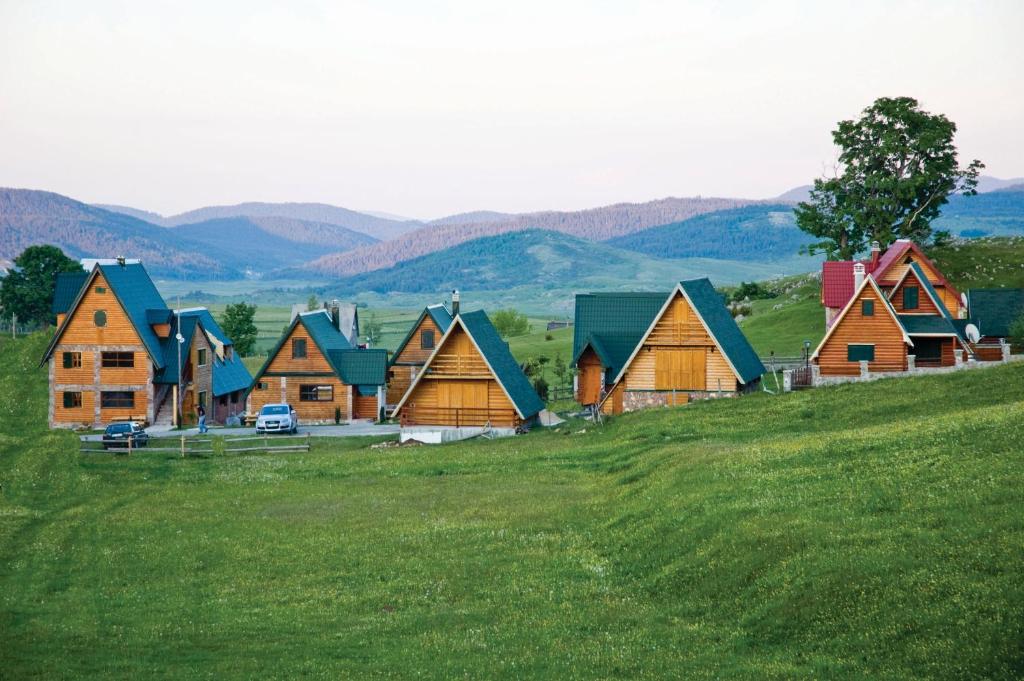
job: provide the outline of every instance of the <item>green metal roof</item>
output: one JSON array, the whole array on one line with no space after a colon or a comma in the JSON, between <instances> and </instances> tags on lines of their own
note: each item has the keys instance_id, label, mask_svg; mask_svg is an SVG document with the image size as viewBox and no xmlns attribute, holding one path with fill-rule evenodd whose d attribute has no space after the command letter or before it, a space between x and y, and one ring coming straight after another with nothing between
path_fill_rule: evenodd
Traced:
<instances>
[{"instance_id":1,"label":"green metal roof","mask_svg":"<svg viewBox=\"0 0 1024 681\"><path fill-rule=\"evenodd\" d=\"M211 359L212 391L214 396L219 396L233 392L248 389L252 382L252 377L241 358L232 352L230 358L222 360L214 353ZM208 332L215 336L227 347L231 346L230 339L225 344L222 330L216 325L216 331L206 327L206 319L212 320L212 315L204 308L184 311L180 314L180 332L185 341L181 346L183 354L191 347L196 331ZM178 324L179 314L171 318L171 332L168 338L162 339L161 344L164 360L164 367L154 375L154 384L175 384L178 379L178 345L175 338L179 331Z\"/></svg>"},{"instance_id":2,"label":"green metal roof","mask_svg":"<svg viewBox=\"0 0 1024 681\"><path fill-rule=\"evenodd\" d=\"M959 335L951 320L938 315L914 314L899 314L898 318L906 333L911 336L915 335L930 334Z\"/></svg>"},{"instance_id":3,"label":"green metal roof","mask_svg":"<svg viewBox=\"0 0 1024 681\"><path fill-rule=\"evenodd\" d=\"M951 321L954 319L941 298L917 262L912 262L910 268L913 271L916 277L943 317Z\"/></svg>"},{"instance_id":4,"label":"green metal roof","mask_svg":"<svg viewBox=\"0 0 1024 681\"><path fill-rule=\"evenodd\" d=\"M983 336L998 337L1005 337L1009 335L1009 329L1013 322L1024 315L1024 288L989 288L987 289L970 289L967 294L970 317L978 327Z\"/></svg>"},{"instance_id":5,"label":"green metal roof","mask_svg":"<svg viewBox=\"0 0 1024 681\"><path fill-rule=\"evenodd\" d=\"M486 313L481 310L459 315L458 317L492 369L522 418L527 419L535 415L544 408L544 404L533 388L520 366L510 352L507 344L500 336L493 326Z\"/></svg>"},{"instance_id":6,"label":"green metal roof","mask_svg":"<svg viewBox=\"0 0 1024 681\"><path fill-rule=\"evenodd\" d=\"M230 359L221 360L215 356L213 370L213 383L212 390L214 395L218 396L237 391L246 391L252 383L252 377L241 358L237 354L232 353Z\"/></svg>"},{"instance_id":7,"label":"green metal roof","mask_svg":"<svg viewBox=\"0 0 1024 681\"><path fill-rule=\"evenodd\" d=\"M575 305L573 355L572 362L574 366L585 349L590 344L606 364L605 368L612 378L618 374L666 301L669 293L639 292L576 294Z\"/></svg>"},{"instance_id":8,"label":"green metal roof","mask_svg":"<svg viewBox=\"0 0 1024 681\"><path fill-rule=\"evenodd\" d=\"M89 276L88 272L83 270L79 272L66 272L58 273L56 278L54 295L51 310L54 314L66 313L78 297L79 292Z\"/></svg>"},{"instance_id":9,"label":"green metal roof","mask_svg":"<svg viewBox=\"0 0 1024 681\"><path fill-rule=\"evenodd\" d=\"M148 319L148 310L166 308L166 304L143 266L137 262L123 265L117 264L108 265L102 264L97 265L107 282L111 290L120 301L142 341L147 348L157 368L162 368L164 360L161 349L161 342L149 324Z\"/></svg>"},{"instance_id":10,"label":"green metal roof","mask_svg":"<svg viewBox=\"0 0 1024 681\"><path fill-rule=\"evenodd\" d=\"M447 307L442 304L434 304L424 308L405 336L396 348L392 356L391 364L398 359L397 358L403 351L412 338L415 332L426 316L430 316L439 329L442 335L447 332L453 319Z\"/></svg>"},{"instance_id":11,"label":"green metal roof","mask_svg":"<svg viewBox=\"0 0 1024 681\"><path fill-rule=\"evenodd\" d=\"M707 278L680 281L680 285L721 349L737 372L742 383L748 383L762 376L766 371L764 366L725 306L721 295L714 288Z\"/></svg>"},{"instance_id":12,"label":"green metal roof","mask_svg":"<svg viewBox=\"0 0 1024 681\"><path fill-rule=\"evenodd\" d=\"M171 331L168 337L161 340L161 354L163 358L163 368L154 374L154 383L163 384L175 384L178 379L178 356L179 350L176 336L179 332L185 341L181 345L182 360L186 359L185 355L191 347L195 330L199 324L197 317L188 317L182 316L179 325L176 316L171 322Z\"/></svg>"},{"instance_id":13,"label":"green metal roof","mask_svg":"<svg viewBox=\"0 0 1024 681\"><path fill-rule=\"evenodd\" d=\"M334 350L329 352L329 360L343 382L349 385L366 386L378 386L386 384L388 352L383 349L349 349L347 350Z\"/></svg>"}]
</instances>

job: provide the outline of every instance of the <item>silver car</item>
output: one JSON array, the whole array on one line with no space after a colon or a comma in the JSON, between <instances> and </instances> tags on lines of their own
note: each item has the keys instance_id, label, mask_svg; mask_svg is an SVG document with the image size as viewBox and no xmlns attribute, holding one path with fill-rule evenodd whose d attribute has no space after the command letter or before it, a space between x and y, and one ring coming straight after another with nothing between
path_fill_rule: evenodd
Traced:
<instances>
[{"instance_id":1,"label":"silver car","mask_svg":"<svg viewBox=\"0 0 1024 681\"><path fill-rule=\"evenodd\" d=\"M296 412L291 405L283 403L278 404L267 404L262 407L256 421L256 433L260 434L276 432L297 433L298 421Z\"/></svg>"}]
</instances>

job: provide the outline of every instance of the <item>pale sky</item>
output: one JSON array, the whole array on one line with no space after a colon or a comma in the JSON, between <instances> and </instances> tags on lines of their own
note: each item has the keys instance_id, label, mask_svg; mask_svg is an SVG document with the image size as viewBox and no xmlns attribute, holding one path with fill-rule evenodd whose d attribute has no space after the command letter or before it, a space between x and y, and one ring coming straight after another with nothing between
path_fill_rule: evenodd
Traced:
<instances>
[{"instance_id":1,"label":"pale sky","mask_svg":"<svg viewBox=\"0 0 1024 681\"><path fill-rule=\"evenodd\" d=\"M961 160L979 157L995 177L1024 176L1024 2L566 2L552 0L404 2L188 2L0 0L0 186L47 189L90 202L120 203L167 214L207 205L248 201L315 201L424 218L477 209L520 211L581 208L671 196L769 197L809 181L835 160L829 132L840 119L853 117L878 96L914 95L928 111L943 112L958 124Z\"/></svg>"}]
</instances>

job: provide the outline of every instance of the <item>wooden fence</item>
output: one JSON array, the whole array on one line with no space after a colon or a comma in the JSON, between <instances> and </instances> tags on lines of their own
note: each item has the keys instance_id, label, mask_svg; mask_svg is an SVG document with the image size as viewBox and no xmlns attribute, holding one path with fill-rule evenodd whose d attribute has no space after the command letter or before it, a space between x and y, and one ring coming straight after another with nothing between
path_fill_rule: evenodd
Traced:
<instances>
[{"instance_id":1,"label":"wooden fence","mask_svg":"<svg viewBox=\"0 0 1024 681\"><path fill-rule=\"evenodd\" d=\"M134 451L175 453L183 458L192 455L203 455L257 452L308 452L310 448L310 433L292 436L282 435L240 436L234 437L204 436L151 437L146 446L137 447L132 440L125 441L123 446L112 446L109 451L130 454ZM97 453L105 451L102 441L96 440L89 441L83 440L80 444L80 453Z\"/></svg>"}]
</instances>

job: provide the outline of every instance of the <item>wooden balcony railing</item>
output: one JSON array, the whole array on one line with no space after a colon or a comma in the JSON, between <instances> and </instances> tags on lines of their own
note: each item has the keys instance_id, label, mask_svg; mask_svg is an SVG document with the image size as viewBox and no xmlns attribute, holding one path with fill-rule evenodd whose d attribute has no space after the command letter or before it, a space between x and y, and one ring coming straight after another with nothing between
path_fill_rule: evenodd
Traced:
<instances>
[{"instance_id":1,"label":"wooden balcony railing","mask_svg":"<svg viewBox=\"0 0 1024 681\"><path fill-rule=\"evenodd\" d=\"M468 357L458 355L452 356L442 355L434 358L428 374L464 376L471 376L490 375L486 364L478 358Z\"/></svg>"},{"instance_id":2,"label":"wooden balcony railing","mask_svg":"<svg viewBox=\"0 0 1024 681\"><path fill-rule=\"evenodd\" d=\"M515 409L491 409L485 408L425 406L410 404L403 407L400 420L402 426L429 425L454 426L456 427L471 426L515 427L521 423Z\"/></svg>"}]
</instances>

